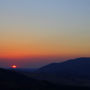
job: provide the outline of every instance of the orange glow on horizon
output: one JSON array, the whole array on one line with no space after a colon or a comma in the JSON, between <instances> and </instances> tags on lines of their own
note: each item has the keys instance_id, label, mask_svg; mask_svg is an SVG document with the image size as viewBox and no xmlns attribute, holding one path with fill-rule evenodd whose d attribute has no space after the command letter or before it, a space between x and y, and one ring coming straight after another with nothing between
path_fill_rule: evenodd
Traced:
<instances>
[{"instance_id":1,"label":"orange glow on horizon","mask_svg":"<svg viewBox=\"0 0 90 90\"><path fill-rule=\"evenodd\" d=\"M0 52L0 58L20 58L35 57L82 57L82 56L86 57L90 56L89 52L87 50L75 49L76 48L73 49L69 47L61 46L59 47L61 48L58 48L59 46L56 47L55 45L53 48L49 46L45 47L39 46L37 44L36 48L34 44L32 47L24 46L18 45L20 46L15 45L17 46L10 47L10 46L6 48L3 47Z\"/></svg>"}]
</instances>

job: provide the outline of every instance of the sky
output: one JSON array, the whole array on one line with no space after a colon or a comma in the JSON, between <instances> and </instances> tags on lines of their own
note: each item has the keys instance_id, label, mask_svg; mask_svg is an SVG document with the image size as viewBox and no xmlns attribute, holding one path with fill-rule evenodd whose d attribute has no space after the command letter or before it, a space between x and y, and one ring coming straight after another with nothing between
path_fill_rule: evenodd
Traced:
<instances>
[{"instance_id":1,"label":"sky","mask_svg":"<svg viewBox=\"0 0 90 90\"><path fill-rule=\"evenodd\" d=\"M47 63L58 61L62 61L69 58L82 57L90 57L90 0L0 0L0 60L1 64L0 65L5 67L9 66L6 64L12 64L14 63L21 67L38 67L43 65Z\"/></svg>"}]
</instances>

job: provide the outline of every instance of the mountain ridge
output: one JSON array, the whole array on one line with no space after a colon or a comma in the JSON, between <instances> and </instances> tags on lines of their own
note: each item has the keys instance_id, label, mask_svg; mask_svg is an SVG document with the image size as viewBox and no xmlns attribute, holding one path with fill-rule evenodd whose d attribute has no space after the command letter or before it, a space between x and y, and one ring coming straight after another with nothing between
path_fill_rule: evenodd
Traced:
<instances>
[{"instance_id":1,"label":"mountain ridge","mask_svg":"<svg viewBox=\"0 0 90 90\"><path fill-rule=\"evenodd\" d=\"M63 62L57 63L52 63L45 66L39 69L38 71L40 71L44 72L45 70L48 71L49 69L49 72L54 71L61 70L62 69L66 69L64 68L69 69L78 68L76 69L80 68L84 69L82 68L87 68L87 70L89 66L90 68L90 58L85 57L87 58L83 57L85 58L81 58L71 59Z\"/></svg>"},{"instance_id":2,"label":"mountain ridge","mask_svg":"<svg viewBox=\"0 0 90 90\"><path fill-rule=\"evenodd\" d=\"M58 84L70 85L81 86L89 86L90 88L90 69L89 71L90 67L90 58L84 57L85 58L79 57L81 58L71 59L63 62L57 63L52 63L45 66L39 69L33 73L32 73L26 75L30 75L30 77L32 77L36 78L40 80L46 80L50 82L52 82Z\"/></svg>"}]
</instances>

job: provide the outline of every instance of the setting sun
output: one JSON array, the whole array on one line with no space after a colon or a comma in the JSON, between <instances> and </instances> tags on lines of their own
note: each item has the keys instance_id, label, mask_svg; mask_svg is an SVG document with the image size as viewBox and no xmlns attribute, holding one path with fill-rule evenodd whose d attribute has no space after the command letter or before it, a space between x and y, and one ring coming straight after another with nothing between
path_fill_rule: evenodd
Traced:
<instances>
[{"instance_id":1,"label":"setting sun","mask_svg":"<svg viewBox=\"0 0 90 90\"><path fill-rule=\"evenodd\" d=\"M18 67L15 65L10 66L13 68L14 68Z\"/></svg>"}]
</instances>

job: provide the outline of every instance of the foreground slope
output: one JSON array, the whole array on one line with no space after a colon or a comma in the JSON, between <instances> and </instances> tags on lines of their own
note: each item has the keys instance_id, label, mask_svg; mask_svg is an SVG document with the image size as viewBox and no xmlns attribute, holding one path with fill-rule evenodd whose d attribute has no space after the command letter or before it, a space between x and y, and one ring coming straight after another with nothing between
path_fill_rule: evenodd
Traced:
<instances>
[{"instance_id":1,"label":"foreground slope","mask_svg":"<svg viewBox=\"0 0 90 90\"><path fill-rule=\"evenodd\" d=\"M54 85L51 84L45 81L36 80L36 79L29 78L26 76L16 72L12 70L10 70L0 69L0 90L46 90L47 89L48 90L53 89L51 90L55 90L54 87L55 89Z\"/></svg>"}]
</instances>

